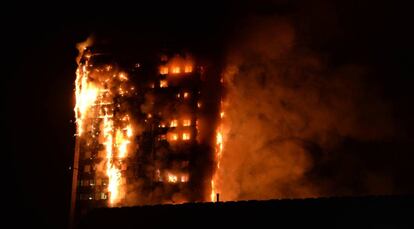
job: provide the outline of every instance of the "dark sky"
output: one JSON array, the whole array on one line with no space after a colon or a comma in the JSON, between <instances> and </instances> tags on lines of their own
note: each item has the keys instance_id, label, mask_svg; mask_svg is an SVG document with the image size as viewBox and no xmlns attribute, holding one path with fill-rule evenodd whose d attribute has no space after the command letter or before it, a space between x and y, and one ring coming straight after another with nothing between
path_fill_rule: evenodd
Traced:
<instances>
[{"instance_id":1,"label":"dark sky","mask_svg":"<svg viewBox=\"0 0 414 229\"><path fill-rule=\"evenodd\" d=\"M1 151L7 155L4 160L6 182L1 186L8 190L5 205L9 212L9 216L26 216L14 222L41 226L45 228L64 228L67 223L71 182L71 173L68 169L72 162L75 127L73 121L73 87L76 65L75 58L77 54L76 43L85 40L89 34L95 33L118 44L119 52L140 53L149 53L161 47L189 50L198 55L218 63L223 59L226 48L235 38L243 23L251 17L271 15L289 16L298 29L299 43L328 58L331 65L353 63L366 65L376 73L376 84L380 86L387 101L391 104L399 133L398 137L387 149L405 151L404 158L393 158L393 165L407 168L412 160L413 126L412 90L413 80L410 67L412 41L408 36L411 18L405 6L377 1L339 1L335 3L328 1L251 1L255 3L228 3L214 4L206 2L195 2L188 4L160 4L155 6L133 5L116 6L108 5L58 5L54 11L41 6L11 9L9 16L2 16L6 39L3 45L3 55L11 64L4 67L11 72L2 78L7 80L3 85L3 99L6 106L6 150ZM384 154L378 156L382 162L388 160ZM410 176L400 176L403 180ZM405 189L412 193L413 189Z\"/></svg>"}]
</instances>

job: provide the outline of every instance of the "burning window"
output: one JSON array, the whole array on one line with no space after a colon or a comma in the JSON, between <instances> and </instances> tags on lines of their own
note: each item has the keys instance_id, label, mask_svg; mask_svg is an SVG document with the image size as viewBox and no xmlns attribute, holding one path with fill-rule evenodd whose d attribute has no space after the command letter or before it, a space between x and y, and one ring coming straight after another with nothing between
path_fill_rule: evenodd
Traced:
<instances>
[{"instance_id":1,"label":"burning window","mask_svg":"<svg viewBox=\"0 0 414 229\"><path fill-rule=\"evenodd\" d=\"M188 73L192 72L192 66L190 65L186 65L184 69L185 74L186 73Z\"/></svg>"},{"instance_id":2,"label":"burning window","mask_svg":"<svg viewBox=\"0 0 414 229\"><path fill-rule=\"evenodd\" d=\"M171 133L170 140L175 141L179 140L178 139L178 134L174 133L172 135Z\"/></svg>"},{"instance_id":3,"label":"burning window","mask_svg":"<svg viewBox=\"0 0 414 229\"><path fill-rule=\"evenodd\" d=\"M170 124L170 127L177 127L178 123L178 121L176 120L172 120Z\"/></svg>"},{"instance_id":4,"label":"burning window","mask_svg":"<svg viewBox=\"0 0 414 229\"><path fill-rule=\"evenodd\" d=\"M181 175L180 181L184 183L184 182L188 182L188 175Z\"/></svg>"},{"instance_id":5,"label":"burning window","mask_svg":"<svg viewBox=\"0 0 414 229\"><path fill-rule=\"evenodd\" d=\"M107 194L105 193L101 193L101 195L100 199L104 199L103 200L107 199Z\"/></svg>"},{"instance_id":6,"label":"burning window","mask_svg":"<svg viewBox=\"0 0 414 229\"><path fill-rule=\"evenodd\" d=\"M164 88L168 87L168 81L166 80L160 80L160 88Z\"/></svg>"},{"instance_id":7,"label":"burning window","mask_svg":"<svg viewBox=\"0 0 414 229\"><path fill-rule=\"evenodd\" d=\"M168 74L169 70L168 72L168 67L164 66L160 67L160 73L161 75L165 75Z\"/></svg>"},{"instance_id":8,"label":"burning window","mask_svg":"<svg viewBox=\"0 0 414 229\"><path fill-rule=\"evenodd\" d=\"M191 120L190 119L186 119L184 120L183 121L183 126L186 127L191 126Z\"/></svg>"},{"instance_id":9,"label":"burning window","mask_svg":"<svg viewBox=\"0 0 414 229\"><path fill-rule=\"evenodd\" d=\"M184 98L188 98L189 97L189 93L188 92L184 92L183 95Z\"/></svg>"},{"instance_id":10,"label":"burning window","mask_svg":"<svg viewBox=\"0 0 414 229\"><path fill-rule=\"evenodd\" d=\"M178 181L178 177L176 175L169 173L167 177L167 181L170 183L176 183Z\"/></svg>"},{"instance_id":11,"label":"burning window","mask_svg":"<svg viewBox=\"0 0 414 229\"><path fill-rule=\"evenodd\" d=\"M190 140L190 134L188 133L183 133L182 135L182 139L185 140Z\"/></svg>"},{"instance_id":12,"label":"burning window","mask_svg":"<svg viewBox=\"0 0 414 229\"><path fill-rule=\"evenodd\" d=\"M159 123L158 127L161 128L165 128L166 126L166 124L162 122L160 123Z\"/></svg>"},{"instance_id":13,"label":"burning window","mask_svg":"<svg viewBox=\"0 0 414 229\"><path fill-rule=\"evenodd\" d=\"M173 66L172 69L172 73L177 74L181 72L181 70L179 66Z\"/></svg>"}]
</instances>

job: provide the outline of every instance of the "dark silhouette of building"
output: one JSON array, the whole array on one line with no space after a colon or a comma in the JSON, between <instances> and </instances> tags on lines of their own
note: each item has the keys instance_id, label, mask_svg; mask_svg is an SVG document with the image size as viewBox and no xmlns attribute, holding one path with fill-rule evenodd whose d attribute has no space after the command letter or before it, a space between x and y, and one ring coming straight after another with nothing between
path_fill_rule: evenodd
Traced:
<instances>
[{"instance_id":1,"label":"dark silhouette of building","mask_svg":"<svg viewBox=\"0 0 414 229\"><path fill-rule=\"evenodd\" d=\"M412 213L414 206L414 196L372 196L370 197L354 197L282 200L205 203L191 203L179 205L160 205L110 209L106 208L96 209L86 216L80 224L78 228L189 228L221 228L225 227L232 228L413 228Z\"/></svg>"}]
</instances>

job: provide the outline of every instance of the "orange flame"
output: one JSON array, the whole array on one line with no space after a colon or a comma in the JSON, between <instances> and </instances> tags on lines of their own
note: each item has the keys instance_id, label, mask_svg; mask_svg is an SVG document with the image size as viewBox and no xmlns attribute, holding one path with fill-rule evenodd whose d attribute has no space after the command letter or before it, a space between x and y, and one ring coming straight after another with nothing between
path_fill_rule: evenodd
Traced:
<instances>
[{"instance_id":1,"label":"orange flame","mask_svg":"<svg viewBox=\"0 0 414 229\"><path fill-rule=\"evenodd\" d=\"M85 130L90 130L93 132L91 137L94 138L102 132L102 139L99 140L105 147L106 158L105 173L108 178L109 206L114 206L119 204L123 190L121 182L122 178L121 168L124 162L121 160L128 156L128 147L132 140L133 135L133 131L128 114L116 120L112 113L115 107L114 98L117 94L122 96L129 92L122 87L122 82L125 82L129 79L125 73L114 74L116 72L110 72L112 68L111 64L106 66L106 73L96 68L93 70L93 77L90 76L91 72L88 68L94 67L88 62L93 55L89 53L84 54L86 47L82 46L80 57L78 57L78 68L76 72L75 89L76 103L74 107L77 127L77 134L78 138L90 137L87 135L83 136ZM114 89L108 89L108 84L119 85ZM99 122L103 125L96 124L97 122L90 120L96 120L98 119L103 120Z\"/></svg>"},{"instance_id":2,"label":"orange flame","mask_svg":"<svg viewBox=\"0 0 414 229\"><path fill-rule=\"evenodd\" d=\"M216 131L216 145L215 149L216 155L215 154L216 167L215 172L212 178L211 183L211 191L210 198L212 202L215 202L215 199L216 193L219 193L219 187L217 186L219 178L219 174L218 171L220 168L220 164L222 156L223 150L223 125L222 120L224 117L224 113L222 110L220 113L220 122Z\"/></svg>"}]
</instances>

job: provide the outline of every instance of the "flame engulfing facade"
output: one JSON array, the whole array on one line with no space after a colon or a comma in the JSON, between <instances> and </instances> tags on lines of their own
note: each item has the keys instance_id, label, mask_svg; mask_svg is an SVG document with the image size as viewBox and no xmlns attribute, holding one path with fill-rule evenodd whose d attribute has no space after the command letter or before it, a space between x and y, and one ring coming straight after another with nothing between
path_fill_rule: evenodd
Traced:
<instances>
[{"instance_id":1,"label":"flame engulfing facade","mask_svg":"<svg viewBox=\"0 0 414 229\"><path fill-rule=\"evenodd\" d=\"M76 72L75 91L76 100L75 113L77 126L72 193L72 217L77 217L96 207L112 207L150 204L179 203L193 201L214 201L214 193L219 191L214 185L214 172L219 165L216 160L222 152L222 135L217 131L217 137L201 137L202 128L221 128L217 122L204 122L200 129L200 125L206 112L202 99L203 67L195 64L194 60L188 55L162 55L158 60L126 66L116 62L114 57L103 49L86 42L79 47L78 68ZM214 106L218 108L220 101L216 101Z\"/></svg>"}]
</instances>

